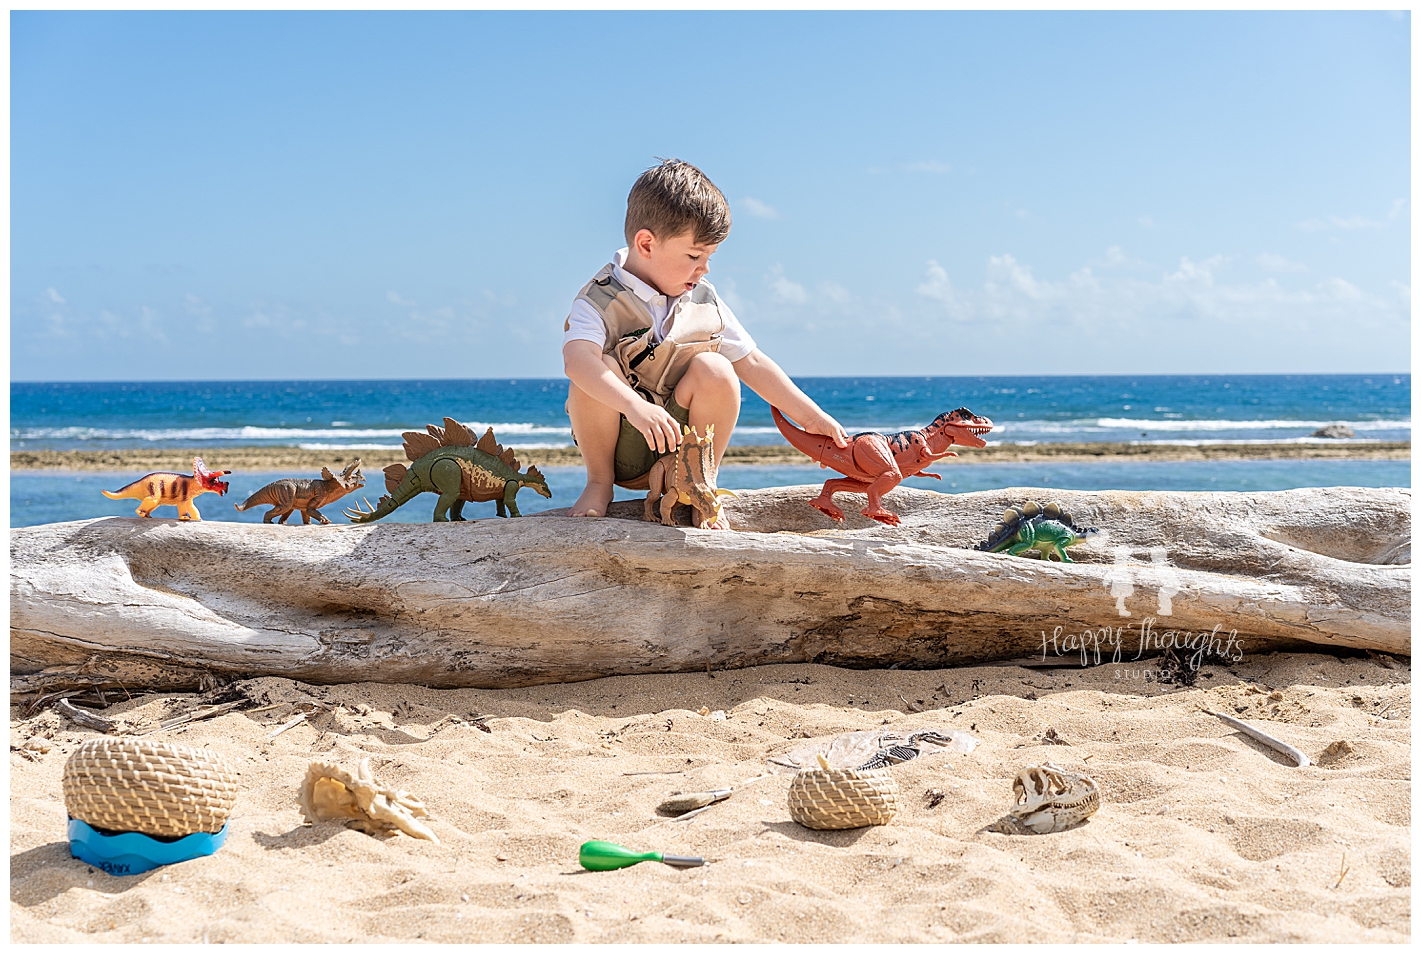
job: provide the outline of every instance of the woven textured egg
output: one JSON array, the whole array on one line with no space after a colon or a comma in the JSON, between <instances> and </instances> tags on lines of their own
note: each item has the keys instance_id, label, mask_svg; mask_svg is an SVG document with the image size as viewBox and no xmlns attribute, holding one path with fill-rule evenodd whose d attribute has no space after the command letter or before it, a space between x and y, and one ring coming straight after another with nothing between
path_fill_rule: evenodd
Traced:
<instances>
[{"instance_id":1,"label":"woven textured egg","mask_svg":"<svg viewBox=\"0 0 1421 954\"><path fill-rule=\"evenodd\" d=\"M898 806L899 787L887 768L860 772L850 769L831 769L821 756L821 768L802 770L792 779L788 792L788 805L792 819L803 826L818 830L839 830L886 824L895 816Z\"/></svg>"},{"instance_id":2,"label":"woven textured egg","mask_svg":"<svg viewBox=\"0 0 1421 954\"><path fill-rule=\"evenodd\" d=\"M225 762L210 751L177 744L133 738L103 738L87 741L67 759L61 784L69 817L80 820L94 828L114 832L136 832L151 836L175 838L200 832L213 833L220 831L229 818L237 796L237 776Z\"/></svg>"}]
</instances>

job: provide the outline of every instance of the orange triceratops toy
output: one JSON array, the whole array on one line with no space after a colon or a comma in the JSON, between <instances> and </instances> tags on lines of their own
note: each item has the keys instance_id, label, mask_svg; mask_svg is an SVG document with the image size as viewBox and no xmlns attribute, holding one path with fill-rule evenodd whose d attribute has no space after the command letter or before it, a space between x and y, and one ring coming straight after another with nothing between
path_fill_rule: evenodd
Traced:
<instances>
[{"instance_id":1,"label":"orange triceratops toy","mask_svg":"<svg viewBox=\"0 0 1421 954\"><path fill-rule=\"evenodd\" d=\"M204 492L214 492L224 496L230 485L218 478L231 473L231 470L210 471L200 457L195 457L193 476L162 472L149 474L112 493L103 489L102 494L111 499L136 499L140 501L136 515L150 518L155 507L170 504L177 507L180 520L200 521L201 517L192 500Z\"/></svg>"}]
</instances>

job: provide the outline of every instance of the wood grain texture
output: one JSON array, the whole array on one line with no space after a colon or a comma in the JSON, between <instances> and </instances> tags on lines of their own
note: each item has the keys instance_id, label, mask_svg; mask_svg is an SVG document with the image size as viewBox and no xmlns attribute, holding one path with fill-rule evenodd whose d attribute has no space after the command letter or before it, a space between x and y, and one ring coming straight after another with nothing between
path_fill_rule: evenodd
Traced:
<instances>
[{"instance_id":1,"label":"wood grain texture","mask_svg":"<svg viewBox=\"0 0 1421 954\"><path fill-rule=\"evenodd\" d=\"M700 671L768 663L809 661L861 667L933 667L1040 654L1043 634L1154 623L1154 630L1236 631L1248 652L1310 644L1410 655L1410 490L1327 488L1260 493L1080 492L1025 488L954 495L900 488L884 500L904 521L893 529L858 516L861 495L842 495L848 519L839 527L807 505L817 486L746 491L726 509L736 533L643 523L640 500L615 503L608 519L570 519L555 511L525 518L444 524L307 527L107 518L11 530L11 691L23 694L72 686L187 689L227 678L276 675L317 683L371 681L439 686L506 687L636 673ZM1006 505L1057 500L1081 523L1108 530L1107 537L1070 550L1077 563L1066 565L967 549L986 536ZM1159 614L1159 589L1173 590L1170 616ZM1132 593L1111 595L1123 569Z\"/></svg>"}]
</instances>

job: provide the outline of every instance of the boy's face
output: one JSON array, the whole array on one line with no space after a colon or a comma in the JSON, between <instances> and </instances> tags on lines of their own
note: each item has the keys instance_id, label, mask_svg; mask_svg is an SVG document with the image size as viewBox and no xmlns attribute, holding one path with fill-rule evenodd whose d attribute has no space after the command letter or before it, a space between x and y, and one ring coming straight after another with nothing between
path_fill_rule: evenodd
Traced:
<instances>
[{"instance_id":1,"label":"boy's face","mask_svg":"<svg viewBox=\"0 0 1421 954\"><path fill-rule=\"evenodd\" d=\"M629 252L627 264L628 270L669 297L677 297L689 291L708 272L710 257L718 249L718 244L696 244L692 230L663 239L645 228L636 233Z\"/></svg>"}]
</instances>

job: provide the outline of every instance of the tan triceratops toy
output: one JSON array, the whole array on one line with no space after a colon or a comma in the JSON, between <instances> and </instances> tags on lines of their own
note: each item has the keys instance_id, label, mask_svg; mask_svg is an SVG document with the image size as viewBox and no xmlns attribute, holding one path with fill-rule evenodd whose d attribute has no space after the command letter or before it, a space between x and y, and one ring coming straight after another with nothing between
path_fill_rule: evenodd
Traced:
<instances>
[{"instance_id":1,"label":"tan triceratops toy","mask_svg":"<svg viewBox=\"0 0 1421 954\"><path fill-rule=\"evenodd\" d=\"M263 523L271 523L275 517L284 525L293 512L301 513L303 524L309 524L313 517L323 526L331 522L318 509L335 501L347 494L365 486L360 459L355 459L338 475L333 475L328 468L323 468L319 479L283 478L268 484L251 495L244 503L234 506L240 512L261 505L271 505L272 509L263 516Z\"/></svg>"},{"instance_id":2,"label":"tan triceratops toy","mask_svg":"<svg viewBox=\"0 0 1421 954\"><path fill-rule=\"evenodd\" d=\"M720 496L738 497L735 493L716 487L717 472L713 446L713 423L702 438L694 428L683 426L683 439L674 453L665 455L656 461L648 475L648 493L644 506L644 520L655 521L659 503L660 521L667 526L674 526L673 511L677 503L689 504L695 512L694 524L701 529L710 529L718 522L728 530L728 523L723 519Z\"/></svg>"}]
</instances>

